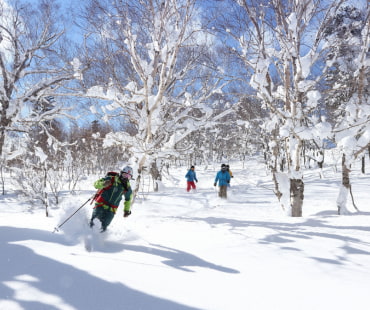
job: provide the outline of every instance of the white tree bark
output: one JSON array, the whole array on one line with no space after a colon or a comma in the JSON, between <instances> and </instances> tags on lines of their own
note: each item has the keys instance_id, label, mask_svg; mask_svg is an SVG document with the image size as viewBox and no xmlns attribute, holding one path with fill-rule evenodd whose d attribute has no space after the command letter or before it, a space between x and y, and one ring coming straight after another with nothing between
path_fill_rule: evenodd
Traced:
<instances>
[{"instance_id":1,"label":"white tree bark","mask_svg":"<svg viewBox=\"0 0 370 310\"><path fill-rule=\"evenodd\" d=\"M275 161L279 160L278 156L286 160L291 187L290 196L290 206L285 206L287 210L293 210L291 216L301 216L304 196L304 187L301 160L304 141L314 140L323 136L320 128L327 129L328 125L322 127L321 120L313 117L319 106L318 80L310 75L317 61L321 59L323 51L321 46L326 17L331 15L343 1L341 0L331 2L307 0L303 1L282 1L274 0L265 5L260 5L259 1L234 1L246 14L237 14L245 19L239 19L236 25L246 25L244 29L231 26L226 32L238 43L239 47L236 52L248 68L253 70L250 84L255 90L257 95L272 114L270 124L264 127L274 130L277 126L279 130L277 135L269 134L270 144L284 152L278 155L270 154ZM280 201L287 201L281 198L281 192L277 187L276 192L279 196ZM318 16L325 17L318 23ZM276 163L271 165L276 168Z\"/></svg>"},{"instance_id":2,"label":"white tree bark","mask_svg":"<svg viewBox=\"0 0 370 310\"><path fill-rule=\"evenodd\" d=\"M192 133L209 122L214 111L206 106L215 90L223 88L220 80L209 74L206 79L201 76L209 73L198 64L203 55L208 39L199 22L194 0L173 0L165 1L151 0L133 5L130 1L115 1L103 4L94 0L89 7L96 15L87 17L89 24L95 26L94 32L99 35L97 42L102 45L105 55L105 60L112 72L117 71L117 66L126 71L124 76L107 74L110 83L99 88L104 91L93 92L98 88L92 88L86 93L113 102L104 109L108 118L113 116L112 111L116 111L124 121L134 127L134 133L130 136L122 132L108 136L117 143L119 142L129 149L140 172L140 176L154 164L176 153L175 146ZM156 166L151 175L155 178L160 168ZM110 23L104 18L97 21L97 16L104 15ZM104 27L104 33L98 32ZM122 55L120 60L115 55Z\"/></svg>"},{"instance_id":3,"label":"white tree bark","mask_svg":"<svg viewBox=\"0 0 370 310\"><path fill-rule=\"evenodd\" d=\"M61 115L66 115L64 107L56 106L53 110L37 113L37 103L50 96L59 96L58 90L63 83L75 79L75 72L72 64L63 62L57 46L64 32L56 30L56 24L51 5L44 5L42 11L30 11L32 6L24 7L18 6L16 1L14 7L9 6L3 1L0 5L0 130L0 155L3 154L4 144L7 133L11 131L28 132L31 125L46 120L50 120ZM25 104L32 109L30 114L24 113ZM49 60L48 56L53 57L53 63Z\"/></svg>"}]
</instances>

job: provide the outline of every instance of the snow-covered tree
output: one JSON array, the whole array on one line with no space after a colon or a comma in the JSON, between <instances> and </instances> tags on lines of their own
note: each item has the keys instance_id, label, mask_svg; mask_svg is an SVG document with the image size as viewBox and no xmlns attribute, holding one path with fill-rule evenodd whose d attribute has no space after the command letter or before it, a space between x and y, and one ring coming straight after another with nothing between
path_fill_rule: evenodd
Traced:
<instances>
[{"instance_id":1,"label":"snow-covered tree","mask_svg":"<svg viewBox=\"0 0 370 310\"><path fill-rule=\"evenodd\" d=\"M215 70L211 58L207 57L210 52L210 39L202 29L199 11L195 0L174 0L164 1L160 0L138 1L121 0L103 1L92 0L86 10L89 29L93 32L90 37L91 50L97 51L96 58L96 65L88 81L92 86L86 95L112 101L102 108L107 120L117 116L124 119L131 129L131 136L126 132L107 134L106 145L122 145L129 148L138 171L135 193L137 193L141 175L145 168L155 180L159 179L163 160L173 155L186 150L190 147L181 148L181 141L202 126L208 126L213 113L209 105L213 95L222 91L222 80L214 76ZM100 72L99 77L95 72Z\"/></svg>"},{"instance_id":2,"label":"snow-covered tree","mask_svg":"<svg viewBox=\"0 0 370 310\"><path fill-rule=\"evenodd\" d=\"M360 8L345 6L332 18L326 30L327 36L327 44L331 46L327 63L331 70L329 76L332 87L328 92L327 101L336 108L334 113L335 119L334 126L335 139L343 155L342 162L342 182L337 200L338 214L344 214L348 212L346 205L348 197L351 192L350 174L351 166L356 159L363 155L370 145L370 124L369 119L370 111L370 5L368 1L366 6Z\"/></svg>"},{"instance_id":3,"label":"snow-covered tree","mask_svg":"<svg viewBox=\"0 0 370 310\"><path fill-rule=\"evenodd\" d=\"M321 74L326 69L319 65L325 51L323 44L323 31L328 18L332 16L343 1L339 0L334 1L294 0L283 1L277 0L265 1L244 0L232 1L235 5L228 5L228 9L222 10L225 23L222 34L229 37L228 43L232 52L238 55L248 69L253 71L249 82L256 94L270 114L269 121L264 123L264 129L268 135L271 160L271 167L276 187L275 191L281 202L291 216L301 216L304 196L302 152L305 141L321 140L330 133L330 127L321 116L320 109L321 95L318 90L318 84ZM287 168L287 173L278 173L278 164L284 160Z\"/></svg>"},{"instance_id":4,"label":"snow-covered tree","mask_svg":"<svg viewBox=\"0 0 370 310\"><path fill-rule=\"evenodd\" d=\"M6 157L4 145L6 137L9 132L29 132L32 126L37 122L46 132L48 129L45 122L65 114L65 110L59 102L51 109L39 109L39 104L52 97L56 98L62 94L61 88L66 82L76 79L80 69L78 60L66 60L67 56L60 41L64 32L58 21L57 11L58 7L53 0L40 1L37 7L30 4L25 5L22 1L10 1L0 0L0 156Z\"/></svg>"}]
</instances>

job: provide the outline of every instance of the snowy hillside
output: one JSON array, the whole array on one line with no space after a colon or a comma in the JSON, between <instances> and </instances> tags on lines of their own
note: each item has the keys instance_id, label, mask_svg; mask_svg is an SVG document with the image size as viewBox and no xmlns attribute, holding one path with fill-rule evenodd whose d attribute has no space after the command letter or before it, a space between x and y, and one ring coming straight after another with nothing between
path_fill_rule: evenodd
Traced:
<instances>
[{"instance_id":1,"label":"snowy hillside","mask_svg":"<svg viewBox=\"0 0 370 310\"><path fill-rule=\"evenodd\" d=\"M214 175L220 167L195 167L199 181L197 192L189 193L185 192L187 167L170 169L172 178L166 178L158 193L142 192L133 207L131 217L123 219L121 206L106 234L96 233L86 226L92 207L89 203L61 228L60 232L52 233L54 228L72 213L93 194L93 178L84 181L79 195L64 197L60 209L51 209L51 217L46 218L42 209L28 210L26 205L17 203L17 198L13 192L0 197L0 310L103 310L160 310L191 309L226 310L317 310L344 309L367 310L370 306L368 294L370 286L370 176L353 171L353 188L355 201L361 212L342 216L336 216L336 199L341 174L331 167L324 168L325 179L319 179L319 171L315 169L305 172L305 198L302 218L287 217L281 209L272 191L272 183L262 164L251 159L245 165L230 163L234 176L227 201L220 201L213 186ZM94 248L90 253L85 248L86 242ZM349 200L348 209L354 211Z\"/></svg>"}]
</instances>

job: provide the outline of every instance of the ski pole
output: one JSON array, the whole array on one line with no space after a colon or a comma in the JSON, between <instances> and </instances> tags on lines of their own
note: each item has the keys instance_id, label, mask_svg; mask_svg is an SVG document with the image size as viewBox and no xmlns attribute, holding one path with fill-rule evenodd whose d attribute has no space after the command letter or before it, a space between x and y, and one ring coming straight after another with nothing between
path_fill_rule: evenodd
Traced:
<instances>
[{"instance_id":1,"label":"ski pole","mask_svg":"<svg viewBox=\"0 0 370 310\"><path fill-rule=\"evenodd\" d=\"M62 226L71 218L82 208L92 199L96 196L95 195L91 197L82 205L72 214L64 221L62 223L55 227L53 233L55 233L55 231L59 231L59 228Z\"/></svg>"}]
</instances>

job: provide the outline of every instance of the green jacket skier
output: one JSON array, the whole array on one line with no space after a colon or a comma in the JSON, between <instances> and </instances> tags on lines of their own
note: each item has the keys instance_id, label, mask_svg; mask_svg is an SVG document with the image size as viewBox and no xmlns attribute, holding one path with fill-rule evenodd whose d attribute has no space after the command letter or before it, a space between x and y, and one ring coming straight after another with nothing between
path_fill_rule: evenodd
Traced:
<instances>
[{"instance_id":1,"label":"green jacket skier","mask_svg":"<svg viewBox=\"0 0 370 310\"><path fill-rule=\"evenodd\" d=\"M133 171L131 167L125 166L119 174L115 172L109 172L106 177L99 179L94 183L94 187L98 190L94 198L95 204L90 222L90 227L94 226L94 219L97 218L101 223L101 232L105 231L111 222L123 197L125 198L124 207L124 217L128 217L131 213L132 190L129 181L132 177Z\"/></svg>"}]
</instances>

